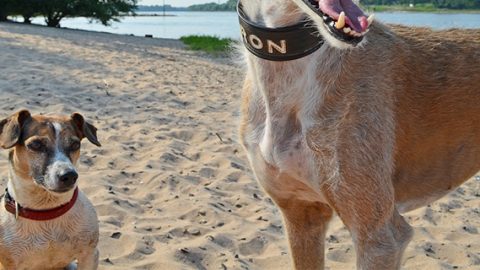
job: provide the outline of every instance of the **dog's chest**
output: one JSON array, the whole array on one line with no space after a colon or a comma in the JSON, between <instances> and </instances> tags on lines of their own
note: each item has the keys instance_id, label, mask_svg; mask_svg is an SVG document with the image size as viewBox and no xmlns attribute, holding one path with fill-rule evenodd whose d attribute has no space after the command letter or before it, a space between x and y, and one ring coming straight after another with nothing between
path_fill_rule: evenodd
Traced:
<instances>
[{"instance_id":1,"label":"dog's chest","mask_svg":"<svg viewBox=\"0 0 480 270\"><path fill-rule=\"evenodd\" d=\"M50 221L36 221L21 219L16 222L12 214L3 213L2 224L3 228L0 232L0 263L6 261L13 264L16 269L44 269L46 265L50 268L63 268L73 261L84 250L95 246L98 240L97 221L89 216L78 214L82 211L74 211L73 216L71 213Z\"/></svg>"},{"instance_id":2,"label":"dog's chest","mask_svg":"<svg viewBox=\"0 0 480 270\"><path fill-rule=\"evenodd\" d=\"M309 181L317 178L316 173L313 169L314 165L310 164L313 159L313 154L307 143L306 134L311 125L322 99L323 85L315 79L316 63L304 60L300 60L293 63L272 63L252 61L249 66L253 68L250 74L252 82L244 117L247 127L243 138L251 157L259 153L264 161L270 166L277 168L280 172L285 173L297 179Z\"/></svg>"},{"instance_id":3,"label":"dog's chest","mask_svg":"<svg viewBox=\"0 0 480 270\"><path fill-rule=\"evenodd\" d=\"M274 168L280 173L286 174L296 179L303 181L312 182L318 179L312 151L308 146L306 139L306 131L305 127L308 121L307 117L297 110L298 106L282 107L276 105L269 107L269 112L267 113L265 101L261 96L252 96L249 113L256 115L245 115L243 119L246 119L248 128L246 128L244 136L245 147L249 153L249 157L252 164L265 162L269 167ZM291 97L288 101L295 101Z\"/></svg>"},{"instance_id":4,"label":"dog's chest","mask_svg":"<svg viewBox=\"0 0 480 270\"><path fill-rule=\"evenodd\" d=\"M244 136L245 145L252 168L259 182L266 190L271 195L277 198L284 198L295 197L307 201L315 201L322 200L322 196L317 192L320 185L318 167L315 163L315 159L311 150L308 146L304 132L300 127L302 122L292 115L285 118L277 119L270 119L265 115L262 121L252 121Z\"/></svg>"},{"instance_id":5,"label":"dog's chest","mask_svg":"<svg viewBox=\"0 0 480 270\"><path fill-rule=\"evenodd\" d=\"M78 236L69 236L63 233L59 235L44 235L44 237L36 237L30 238L31 245L25 255L28 259L24 259L20 261L17 261L18 269L41 269L47 266L53 268L64 268L70 263L75 260L77 254L81 252L80 246L86 245L83 241L80 241ZM25 253L25 250L21 251L13 252L15 258L21 258L23 257L16 254ZM22 239L24 243L28 239Z\"/></svg>"},{"instance_id":6,"label":"dog's chest","mask_svg":"<svg viewBox=\"0 0 480 270\"><path fill-rule=\"evenodd\" d=\"M306 142L299 120L294 118L294 116L287 116L286 118L280 119L268 119L265 125L262 137L258 138L258 148L264 160L271 165L279 169L279 171L286 173L296 178L301 179L311 178L307 162L310 158L311 154Z\"/></svg>"}]
</instances>

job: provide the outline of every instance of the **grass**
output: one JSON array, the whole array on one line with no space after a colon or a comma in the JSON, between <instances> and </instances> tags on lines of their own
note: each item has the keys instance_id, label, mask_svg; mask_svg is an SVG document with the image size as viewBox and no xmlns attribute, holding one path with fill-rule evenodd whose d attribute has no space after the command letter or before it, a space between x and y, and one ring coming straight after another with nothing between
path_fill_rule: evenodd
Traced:
<instances>
[{"instance_id":1,"label":"grass","mask_svg":"<svg viewBox=\"0 0 480 270\"><path fill-rule=\"evenodd\" d=\"M189 49L194 50L203 51L208 53L217 55L227 53L233 41L232 39L226 38L220 38L215 36L197 35L190 35L188 36L182 36L180 39L184 44L188 46Z\"/></svg>"}]
</instances>

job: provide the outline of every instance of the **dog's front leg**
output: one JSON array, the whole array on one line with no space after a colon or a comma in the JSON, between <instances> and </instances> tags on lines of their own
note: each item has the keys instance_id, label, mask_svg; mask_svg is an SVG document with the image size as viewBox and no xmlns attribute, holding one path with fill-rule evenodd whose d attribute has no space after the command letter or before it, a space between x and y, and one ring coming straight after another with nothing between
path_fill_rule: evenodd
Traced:
<instances>
[{"instance_id":1,"label":"dog's front leg","mask_svg":"<svg viewBox=\"0 0 480 270\"><path fill-rule=\"evenodd\" d=\"M280 209L283 215L287 236L289 241L291 256L293 261L294 269L299 270L320 270L324 269L324 248L325 236L328 224L333 214L332 209L327 205L315 200L315 192L309 189L303 182L289 176L281 173L273 166L269 166L257 152L257 156L251 155L251 165L259 182ZM300 193L307 193L312 200L306 200L301 198L297 192L299 190L304 190Z\"/></svg>"},{"instance_id":2,"label":"dog's front leg","mask_svg":"<svg viewBox=\"0 0 480 270\"><path fill-rule=\"evenodd\" d=\"M311 202L299 200L295 198L290 198L286 199L279 199L275 200L283 214L285 224L289 242L292 259L293 259L294 269L299 270L317 270L324 269L324 248L325 236L328 224L332 216L332 210L328 205L317 202Z\"/></svg>"},{"instance_id":3,"label":"dog's front leg","mask_svg":"<svg viewBox=\"0 0 480 270\"><path fill-rule=\"evenodd\" d=\"M99 252L97 248L95 248L89 252L85 253L78 257L78 259L77 270L95 270L98 268L99 258Z\"/></svg>"},{"instance_id":4,"label":"dog's front leg","mask_svg":"<svg viewBox=\"0 0 480 270\"><path fill-rule=\"evenodd\" d=\"M393 191L389 186L388 180L382 181L378 181L366 176L362 179L356 178L348 178L348 181L343 179L330 184L325 189L325 193L331 207L333 207L349 230L352 236L357 255L357 269L362 270L383 270L387 269L392 270L399 269L404 250L411 238L412 234L412 230L395 208L394 204Z\"/></svg>"}]
</instances>

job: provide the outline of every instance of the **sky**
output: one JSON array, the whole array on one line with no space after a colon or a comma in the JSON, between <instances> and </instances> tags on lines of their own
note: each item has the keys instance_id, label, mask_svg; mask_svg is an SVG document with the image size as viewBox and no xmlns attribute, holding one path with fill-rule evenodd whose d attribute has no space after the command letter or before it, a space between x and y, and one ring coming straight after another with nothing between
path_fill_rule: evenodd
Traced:
<instances>
[{"instance_id":1,"label":"sky","mask_svg":"<svg viewBox=\"0 0 480 270\"><path fill-rule=\"evenodd\" d=\"M179 7L186 7L195 4L200 4L207 3L211 2L222 3L226 2L226 0L165 0L165 4L168 5ZM139 0L138 3L140 5L163 5L163 0Z\"/></svg>"}]
</instances>

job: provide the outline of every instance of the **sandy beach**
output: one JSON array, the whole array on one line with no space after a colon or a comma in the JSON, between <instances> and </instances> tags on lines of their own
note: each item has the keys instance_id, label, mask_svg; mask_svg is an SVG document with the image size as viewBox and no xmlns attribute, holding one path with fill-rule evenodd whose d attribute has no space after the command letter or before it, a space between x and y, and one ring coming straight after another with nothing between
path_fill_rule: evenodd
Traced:
<instances>
[{"instance_id":1,"label":"sandy beach","mask_svg":"<svg viewBox=\"0 0 480 270\"><path fill-rule=\"evenodd\" d=\"M25 107L33 113L49 113L68 114L79 111L98 128L99 139L104 147L98 148L84 140L79 167L80 187L95 205L100 221L100 269L290 269L290 259L280 213L253 178L237 135L243 69L225 58L214 58L188 50L177 40L155 39L6 23L0 23L0 119ZM415 234L405 253L401 269L480 269L480 176L473 178L447 196L433 204L407 214L407 219L414 228ZM326 269L355 269L355 254L349 234L337 216L327 232ZM7 150L0 151L0 188L4 190L7 180Z\"/></svg>"}]
</instances>

